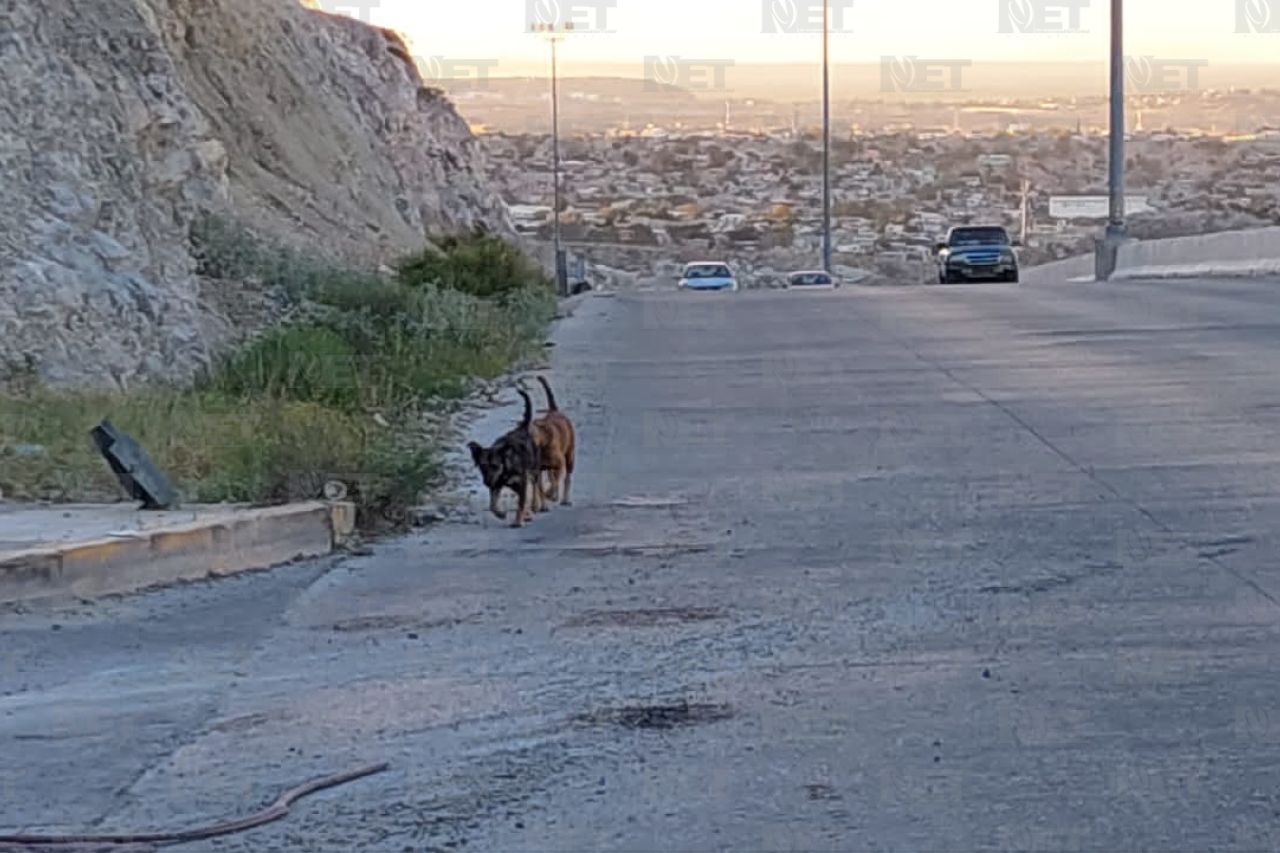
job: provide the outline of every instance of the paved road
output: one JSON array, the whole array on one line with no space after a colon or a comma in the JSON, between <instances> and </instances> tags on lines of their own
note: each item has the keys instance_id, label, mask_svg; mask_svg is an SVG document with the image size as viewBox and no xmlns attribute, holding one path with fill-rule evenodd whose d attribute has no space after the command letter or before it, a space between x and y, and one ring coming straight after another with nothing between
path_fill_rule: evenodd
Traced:
<instances>
[{"instance_id":1,"label":"paved road","mask_svg":"<svg viewBox=\"0 0 1280 853\"><path fill-rule=\"evenodd\" d=\"M391 772L302 803L286 823L189 849L233 851L290 850L1259 850L1280 848L1280 627L1280 501L1280 290L1274 282L1185 283L851 290L830 294L649 295L591 300L559 333L556 377L584 435L578 504L517 533L483 521L384 544L372 555L62 610L0 615L0 828L36 830L173 826L249 809L296 780L371 760L390 760Z\"/></svg>"}]
</instances>

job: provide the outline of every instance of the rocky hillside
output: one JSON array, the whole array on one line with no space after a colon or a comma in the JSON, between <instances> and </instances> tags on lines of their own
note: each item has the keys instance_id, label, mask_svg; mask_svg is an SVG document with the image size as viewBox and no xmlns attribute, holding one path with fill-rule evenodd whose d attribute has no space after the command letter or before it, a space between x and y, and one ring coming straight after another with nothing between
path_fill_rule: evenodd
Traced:
<instances>
[{"instance_id":1,"label":"rocky hillside","mask_svg":"<svg viewBox=\"0 0 1280 853\"><path fill-rule=\"evenodd\" d=\"M133 387L143 382L189 380L234 334L221 305L235 302L236 294L210 294L197 275L190 238L191 226L211 211L306 251L369 264L421 248L427 238L480 226L506 235L511 230L503 203L486 187L474 138L450 104L420 80L403 42L394 34L304 8L295 0L0 0L0 201L0 380L31 371L55 385Z\"/></svg>"}]
</instances>

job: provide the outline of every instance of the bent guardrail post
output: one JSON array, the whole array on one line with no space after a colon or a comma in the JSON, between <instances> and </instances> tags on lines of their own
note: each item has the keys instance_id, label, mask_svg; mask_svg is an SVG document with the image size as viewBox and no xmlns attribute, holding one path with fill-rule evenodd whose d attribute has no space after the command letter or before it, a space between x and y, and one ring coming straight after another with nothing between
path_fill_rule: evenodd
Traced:
<instances>
[{"instance_id":1,"label":"bent guardrail post","mask_svg":"<svg viewBox=\"0 0 1280 853\"><path fill-rule=\"evenodd\" d=\"M107 418L90 432L93 440L115 474L122 487L129 496L142 501L144 510L165 510L177 508L179 502L179 495L167 476L158 468L145 451L134 439L117 429Z\"/></svg>"}]
</instances>

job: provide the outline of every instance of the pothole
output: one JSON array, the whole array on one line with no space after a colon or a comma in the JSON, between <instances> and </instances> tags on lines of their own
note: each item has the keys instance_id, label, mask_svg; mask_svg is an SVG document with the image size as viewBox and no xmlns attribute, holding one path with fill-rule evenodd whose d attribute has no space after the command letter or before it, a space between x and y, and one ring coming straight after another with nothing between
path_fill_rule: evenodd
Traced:
<instances>
[{"instance_id":1,"label":"pothole","mask_svg":"<svg viewBox=\"0 0 1280 853\"><path fill-rule=\"evenodd\" d=\"M733 714L731 707L727 704L697 703L682 702L678 704L662 705L629 706L620 708L604 709L575 717L574 721L580 725L599 726L609 725L635 730L668 730L682 727L720 722L732 718Z\"/></svg>"},{"instance_id":2,"label":"pothole","mask_svg":"<svg viewBox=\"0 0 1280 853\"><path fill-rule=\"evenodd\" d=\"M710 621L725 618L724 611L713 608L675 607L671 608L637 609L631 610L597 610L584 613L567 622L565 627L658 627L666 625Z\"/></svg>"},{"instance_id":3,"label":"pothole","mask_svg":"<svg viewBox=\"0 0 1280 853\"><path fill-rule=\"evenodd\" d=\"M810 800L819 801L830 801L842 799L840 795L831 785L822 783L806 784L805 789Z\"/></svg>"}]
</instances>

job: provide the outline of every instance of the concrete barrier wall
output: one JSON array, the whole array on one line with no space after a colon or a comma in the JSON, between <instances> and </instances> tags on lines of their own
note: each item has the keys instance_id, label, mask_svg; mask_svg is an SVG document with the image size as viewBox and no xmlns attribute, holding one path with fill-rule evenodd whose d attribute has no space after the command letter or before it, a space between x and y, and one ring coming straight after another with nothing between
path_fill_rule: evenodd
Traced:
<instances>
[{"instance_id":1,"label":"concrete barrier wall","mask_svg":"<svg viewBox=\"0 0 1280 853\"><path fill-rule=\"evenodd\" d=\"M1166 277L1275 275L1280 272L1280 226L1147 241L1135 241L1120 247L1116 278L1157 278ZM1087 255L1027 268L1023 274L1023 281L1030 284L1064 282L1093 276L1094 256Z\"/></svg>"},{"instance_id":2,"label":"concrete barrier wall","mask_svg":"<svg viewBox=\"0 0 1280 853\"><path fill-rule=\"evenodd\" d=\"M1176 266L1220 262L1244 262L1280 258L1280 227L1272 227L1151 241L1135 242L1122 247L1119 256L1120 269L1156 266Z\"/></svg>"},{"instance_id":3,"label":"concrete barrier wall","mask_svg":"<svg viewBox=\"0 0 1280 853\"><path fill-rule=\"evenodd\" d=\"M1092 255L1075 257L1024 269L1021 276L1024 283L1029 284L1053 283L1067 281L1093 275L1094 271L1094 259Z\"/></svg>"}]
</instances>

